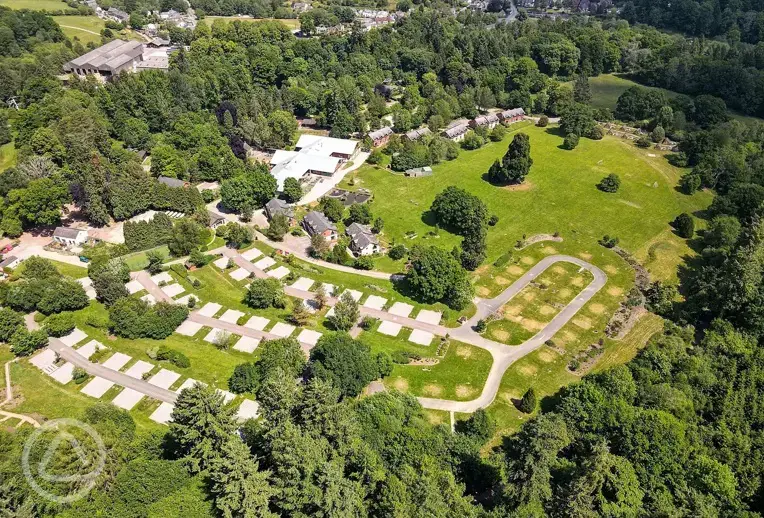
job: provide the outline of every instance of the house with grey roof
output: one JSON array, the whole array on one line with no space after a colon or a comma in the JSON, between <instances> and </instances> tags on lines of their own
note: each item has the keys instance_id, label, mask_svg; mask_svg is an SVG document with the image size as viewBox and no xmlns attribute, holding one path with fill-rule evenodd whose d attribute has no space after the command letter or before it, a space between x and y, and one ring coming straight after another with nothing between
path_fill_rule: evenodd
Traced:
<instances>
[{"instance_id":1,"label":"house with grey roof","mask_svg":"<svg viewBox=\"0 0 764 518\"><path fill-rule=\"evenodd\" d=\"M354 222L346 228L346 233L350 238L350 248L356 256L362 256L371 255L382 251L379 241L368 226L362 225L356 222Z\"/></svg>"},{"instance_id":2,"label":"house with grey roof","mask_svg":"<svg viewBox=\"0 0 764 518\"><path fill-rule=\"evenodd\" d=\"M64 64L63 68L65 72L76 74L80 76L97 75L105 79L111 78L123 71L131 71L136 63L143 60L143 43L136 41L126 41L117 39L110 42Z\"/></svg>"},{"instance_id":3,"label":"house with grey roof","mask_svg":"<svg viewBox=\"0 0 764 518\"><path fill-rule=\"evenodd\" d=\"M288 218L290 225L294 223L294 209L286 202L277 198L273 198L266 203L264 208L265 210L265 214L270 222L276 215L283 214Z\"/></svg>"},{"instance_id":4,"label":"house with grey roof","mask_svg":"<svg viewBox=\"0 0 764 518\"><path fill-rule=\"evenodd\" d=\"M336 227L322 212L312 211L307 213L303 219L302 226L310 236L320 234L329 242L335 242L339 237L338 232Z\"/></svg>"},{"instance_id":5,"label":"house with grey roof","mask_svg":"<svg viewBox=\"0 0 764 518\"><path fill-rule=\"evenodd\" d=\"M162 176L157 177L157 181L170 187L177 188L188 187L189 183L183 180Z\"/></svg>"},{"instance_id":6,"label":"house with grey roof","mask_svg":"<svg viewBox=\"0 0 764 518\"><path fill-rule=\"evenodd\" d=\"M430 128L425 127L424 128L414 129L404 134L404 136L407 140L411 141L415 141L420 139L426 136L431 134Z\"/></svg>"},{"instance_id":7,"label":"house with grey roof","mask_svg":"<svg viewBox=\"0 0 764 518\"><path fill-rule=\"evenodd\" d=\"M477 127L489 127L487 128L492 129L499 124L499 117L495 114L488 114L486 115L478 116L469 123L470 126L474 128Z\"/></svg>"},{"instance_id":8,"label":"house with grey roof","mask_svg":"<svg viewBox=\"0 0 764 518\"><path fill-rule=\"evenodd\" d=\"M220 226L225 224L226 220L224 216L218 213L211 210L207 210L208 214L209 227L214 230Z\"/></svg>"},{"instance_id":9,"label":"house with grey roof","mask_svg":"<svg viewBox=\"0 0 764 518\"><path fill-rule=\"evenodd\" d=\"M13 269L21 263L21 260L14 256L6 256L0 263L0 270L9 269Z\"/></svg>"},{"instance_id":10,"label":"house with grey roof","mask_svg":"<svg viewBox=\"0 0 764 518\"><path fill-rule=\"evenodd\" d=\"M386 144L394 133L392 129L387 126L385 126L380 129L369 132L368 135L372 142L374 147L378 147Z\"/></svg>"},{"instance_id":11,"label":"house with grey roof","mask_svg":"<svg viewBox=\"0 0 764 518\"><path fill-rule=\"evenodd\" d=\"M463 140L466 134L470 127L465 123L461 123L456 125L455 125L448 128L442 132L443 136L455 142L459 142Z\"/></svg>"},{"instance_id":12,"label":"house with grey roof","mask_svg":"<svg viewBox=\"0 0 764 518\"><path fill-rule=\"evenodd\" d=\"M503 124L507 125L520 120L523 120L526 115L523 108L515 108L513 109L505 110L499 113L499 117Z\"/></svg>"},{"instance_id":13,"label":"house with grey roof","mask_svg":"<svg viewBox=\"0 0 764 518\"><path fill-rule=\"evenodd\" d=\"M68 247L81 245L87 242L88 236L87 230L64 227L58 227L54 230L53 237L54 241Z\"/></svg>"}]
</instances>

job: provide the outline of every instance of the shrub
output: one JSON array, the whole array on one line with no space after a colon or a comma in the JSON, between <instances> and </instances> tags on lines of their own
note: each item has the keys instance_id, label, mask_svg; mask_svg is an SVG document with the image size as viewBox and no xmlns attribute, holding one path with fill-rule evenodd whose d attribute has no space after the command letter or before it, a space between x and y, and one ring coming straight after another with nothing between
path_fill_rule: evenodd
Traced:
<instances>
[{"instance_id":1,"label":"shrub","mask_svg":"<svg viewBox=\"0 0 764 518\"><path fill-rule=\"evenodd\" d=\"M700 175L696 174L686 174L681 177L679 184L680 189L683 193L688 195L692 194L700 189L702 184L702 180Z\"/></svg>"},{"instance_id":2,"label":"shrub","mask_svg":"<svg viewBox=\"0 0 764 518\"><path fill-rule=\"evenodd\" d=\"M367 162L371 164L377 164L381 162L383 155L380 150L373 150L367 159Z\"/></svg>"},{"instance_id":3,"label":"shrub","mask_svg":"<svg viewBox=\"0 0 764 518\"><path fill-rule=\"evenodd\" d=\"M568 150L572 150L576 148L579 142L579 136L575 134L571 133L565 136L563 144L563 148Z\"/></svg>"},{"instance_id":4,"label":"shrub","mask_svg":"<svg viewBox=\"0 0 764 518\"><path fill-rule=\"evenodd\" d=\"M657 125L652 131L650 135L651 140L656 143L659 143L663 141L665 137L665 130L661 125Z\"/></svg>"},{"instance_id":5,"label":"shrub","mask_svg":"<svg viewBox=\"0 0 764 518\"><path fill-rule=\"evenodd\" d=\"M354 260L353 267L361 270L372 270L374 265L373 259L369 256L361 256Z\"/></svg>"},{"instance_id":6,"label":"shrub","mask_svg":"<svg viewBox=\"0 0 764 518\"><path fill-rule=\"evenodd\" d=\"M593 140L600 140L604 137L603 131L601 127L594 125L588 133L587 137Z\"/></svg>"},{"instance_id":7,"label":"shrub","mask_svg":"<svg viewBox=\"0 0 764 518\"><path fill-rule=\"evenodd\" d=\"M107 329L109 325L109 320L108 316L100 313L92 313L87 316L86 320L86 324L99 329Z\"/></svg>"},{"instance_id":8,"label":"shrub","mask_svg":"<svg viewBox=\"0 0 764 518\"><path fill-rule=\"evenodd\" d=\"M212 189L204 189L201 193L202 198L206 204L210 203L216 199L217 195L217 191Z\"/></svg>"},{"instance_id":9,"label":"shrub","mask_svg":"<svg viewBox=\"0 0 764 518\"><path fill-rule=\"evenodd\" d=\"M37 350L46 346L48 342L48 335L42 330L29 331L23 327L19 327L9 341L11 351L18 356L26 356L30 355Z\"/></svg>"},{"instance_id":10,"label":"shrub","mask_svg":"<svg viewBox=\"0 0 764 518\"><path fill-rule=\"evenodd\" d=\"M502 125L497 125L493 129L489 135L490 140L494 142L499 142L505 138L506 132L506 128Z\"/></svg>"},{"instance_id":11,"label":"shrub","mask_svg":"<svg viewBox=\"0 0 764 518\"><path fill-rule=\"evenodd\" d=\"M487 327L487 323L485 319L481 319L476 323L475 327L475 331L479 333L481 333L485 331Z\"/></svg>"},{"instance_id":12,"label":"shrub","mask_svg":"<svg viewBox=\"0 0 764 518\"><path fill-rule=\"evenodd\" d=\"M406 254L408 250L403 244L399 244L392 247L388 252L388 256L393 260L398 260L403 258Z\"/></svg>"},{"instance_id":13,"label":"shrub","mask_svg":"<svg viewBox=\"0 0 764 518\"><path fill-rule=\"evenodd\" d=\"M523 397L518 406L521 411L529 414L535 411L538 403L537 398L535 391L533 387L531 387L524 393Z\"/></svg>"},{"instance_id":14,"label":"shrub","mask_svg":"<svg viewBox=\"0 0 764 518\"><path fill-rule=\"evenodd\" d=\"M49 336L58 337L64 336L70 333L75 328L75 322L71 313L60 313L49 316L45 321L43 325L43 328Z\"/></svg>"},{"instance_id":15,"label":"shrub","mask_svg":"<svg viewBox=\"0 0 764 518\"><path fill-rule=\"evenodd\" d=\"M678 236L688 239L693 237L694 231L694 222L693 217L686 213L682 213L672 222L672 226L676 229Z\"/></svg>"},{"instance_id":16,"label":"shrub","mask_svg":"<svg viewBox=\"0 0 764 518\"><path fill-rule=\"evenodd\" d=\"M77 385L81 384L88 379L88 375L86 371L79 367L75 367L72 372L73 380Z\"/></svg>"},{"instance_id":17,"label":"shrub","mask_svg":"<svg viewBox=\"0 0 764 518\"><path fill-rule=\"evenodd\" d=\"M642 136L635 141L636 146L642 148L648 148L651 144L651 139L646 136Z\"/></svg>"},{"instance_id":18,"label":"shrub","mask_svg":"<svg viewBox=\"0 0 764 518\"><path fill-rule=\"evenodd\" d=\"M544 127L548 126L549 120L548 116L544 115L541 115L538 120L536 124L539 127Z\"/></svg>"},{"instance_id":19,"label":"shrub","mask_svg":"<svg viewBox=\"0 0 764 518\"><path fill-rule=\"evenodd\" d=\"M614 236L604 235L602 239L599 240L599 244L607 248L613 248L618 245L619 241L619 238Z\"/></svg>"},{"instance_id":20,"label":"shrub","mask_svg":"<svg viewBox=\"0 0 764 518\"><path fill-rule=\"evenodd\" d=\"M195 307L197 303L197 299L192 295L193 296L190 296L187 302L187 306L190 310L191 309Z\"/></svg>"},{"instance_id":21,"label":"shrub","mask_svg":"<svg viewBox=\"0 0 764 518\"><path fill-rule=\"evenodd\" d=\"M223 350L228 350L234 345L237 340L236 336L228 332L224 331L219 331L213 339L213 343L218 349Z\"/></svg>"},{"instance_id":22,"label":"shrub","mask_svg":"<svg viewBox=\"0 0 764 518\"><path fill-rule=\"evenodd\" d=\"M498 215L493 214L488 220L488 225L490 226L494 226L499 222L499 218Z\"/></svg>"},{"instance_id":23,"label":"shrub","mask_svg":"<svg viewBox=\"0 0 764 518\"><path fill-rule=\"evenodd\" d=\"M379 321L379 319L372 317L368 316L364 316L359 324L359 325L362 329L367 330L367 331L372 329Z\"/></svg>"},{"instance_id":24,"label":"shrub","mask_svg":"<svg viewBox=\"0 0 764 518\"><path fill-rule=\"evenodd\" d=\"M188 368L191 364L187 356L181 352L164 346L160 346L156 354L156 359L162 361L167 361L180 368Z\"/></svg>"},{"instance_id":25,"label":"shrub","mask_svg":"<svg viewBox=\"0 0 764 518\"><path fill-rule=\"evenodd\" d=\"M611 173L605 177L597 184L597 188L602 191L609 193L613 193L617 192L620 187L620 178L617 174Z\"/></svg>"},{"instance_id":26,"label":"shrub","mask_svg":"<svg viewBox=\"0 0 764 518\"><path fill-rule=\"evenodd\" d=\"M230 391L236 394L249 393L255 393L259 387L261 379L260 376L260 371L257 364L253 362L249 362L237 365L228 381L228 386Z\"/></svg>"},{"instance_id":27,"label":"shrub","mask_svg":"<svg viewBox=\"0 0 764 518\"><path fill-rule=\"evenodd\" d=\"M391 358L393 363L400 364L404 365L409 363L410 359L410 354L405 351L399 350L392 353Z\"/></svg>"}]
</instances>

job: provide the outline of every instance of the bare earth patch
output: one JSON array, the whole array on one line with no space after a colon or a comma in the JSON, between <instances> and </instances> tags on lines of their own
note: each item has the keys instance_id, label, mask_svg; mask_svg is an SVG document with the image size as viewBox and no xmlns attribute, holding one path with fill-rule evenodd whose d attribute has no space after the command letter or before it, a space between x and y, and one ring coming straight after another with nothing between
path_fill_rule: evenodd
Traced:
<instances>
[{"instance_id":1,"label":"bare earth patch","mask_svg":"<svg viewBox=\"0 0 764 518\"><path fill-rule=\"evenodd\" d=\"M540 251L544 254L547 255L551 255L556 254L558 253L557 249L551 246L543 246Z\"/></svg>"},{"instance_id":2,"label":"bare earth patch","mask_svg":"<svg viewBox=\"0 0 764 518\"><path fill-rule=\"evenodd\" d=\"M572 290L571 290L567 288L564 288L559 291L559 296L566 299L571 297L572 295Z\"/></svg>"},{"instance_id":3,"label":"bare earth patch","mask_svg":"<svg viewBox=\"0 0 764 518\"><path fill-rule=\"evenodd\" d=\"M457 385L455 389L456 396L460 398L466 398L471 396L477 391L473 388L465 385Z\"/></svg>"},{"instance_id":4,"label":"bare earth patch","mask_svg":"<svg viewBox=\"0 0 764 518\"><path fill-rule=\"evenodd\" d=\"M558 311L556 309L549 305L545 305L540 308L539 312L543 315L547 316L550 315L554 314Z\"/></svg>"},{"instance_id":5,"label":"bare earth patch","mask_svg":"<svg viewBox=\"0 0 764 518\"><path fill-rule=\"evenodd\" d=\"M500 286L504 286L508 285L512 282L504 277L498 276L493 280Z\"/></svg>"},{"instance_id":6,"label":"bare earth patch","mask_svg":"<svg viewBox=\"0 0 764 518\"><path fill-rule=\"evenodd\" d=\"M470 358L472 355L472 349L473 348L462 345L461 345L457 347L456 352L457 356L461 357L462 358Z\"/></svg>"},{"instance_id":7,"label":"bare earth patch","mask_svg":"<svg viewBox=\"0 0 764 518\"><path fill-rule=\"evenodd\" d=\"M519 313L523 310L522 306L517 305L513 305L511 306L506 306L504 309L504 314L508 316L514 316L519 315Z\"/></svg>"},{"instance_id":8,"label":"bare earth patch","mask_svg":"<svg viewBox=\"0 0 764 518\"><path fill-rule=\"evenodd\" d=\"M527 181L520 184L513 184L502 187L504 189L513 192L517 192L528 191L533 188L533 184Z\"/></svg>"},{"instance_id":9,"label":"bare earth patch","mask_svg":"<svg viewBox=\"0 0 764 518\"><path fill-rule=\"evenodd\" d=\"M522 374L528 376L532 376L536 374L537 370L538 370L536 366L531 364L526 364L518 367L518 371Z\"/></svg>"},{"instance_id":10,"label":"bare earth patch","mask_svg":"<svg viewBox=\"0 0 764 518\"><path fill-rule=\"evenodd\" d=\"M583 287L584 285L584 278L580 276L577 276L570 280L571 284L577 287Z\"/></svg>"},{"instance_id":11,"label":"bare earth patch","mask_svg":"<svg viewBox=\"0 0 764 518\"><path fill-rule=\"evenodd\" d=\"M592 259L592 254L585 252L581 252L577 255L583 259L588 261Z\"/></svg>"},{"instance_id":12,"label":"bare earth patch","mask_svg":"<svg viewBox=\"0 0 764 518\"><path fill-rule=\"evenodd\" d=\"M403 378L399 377L393 381L393 387L397 390L401 392L408 392L409 384L407 380Z\"/></svg>"},{"instance_id":13,"label":"bare earth patch","mask_svg":"<svg viewBox=\"0 0 764 518\"><path fill-rule=\"evenodd\" d=\"M607 293L612 296L621 296L623 293L623 289L615 286L613 287L608 288Z\"/></svg>"},{"instance_id":14,"label":"bare earth patch","mask_svg":"<svg viewBox=\"0 0 764 518\"><path fill-rule=\"evenodd\" d=\"M597 303L593 304L592 304L588 307L589 311L595 314L602 314L605 310L605 306L601 304Z\"/></svg>"},{"instance_id":15,"label":"bare earth patch","mask_svg":"<svg viewBox=\"0 0 764 518\"><path fill-rule=\"evenodd\" d=\"M527 256L523 256L520 260L523 264L529 265L534 264L534 259L531 257Z\"/></svg>"},{"instance_id":16,"label":"bare earth patch","mask_svg":"<svg viewBox=\"0 0 764 518\"><path fill-rule=\"evenodd\" d=\"M512 265L506 270L510 275L515 276L519 276L523 274L524 270L520 267L516 265Z\"/></svg>"},{"instance_id":17,"label":"bare earth patch","mask_svg":"<svg viewBox=\"0 0 764 518\"><path fill-rule=\"evenodd\" d=\"M547 348L540 350L538 356L539 360L548 363L553 361L557 359L558 355L554 350Z\"/></svg>"},{"instance_id":18,"label":"bare earth patch","mask_svg":"<svg viewBox=\"0 0 764 518\"><path fill-rule=\"evenodd\" d=\"M585 330L591 329L592 325L592 321L588 317L580 316L576 318L571 321L577 326Z\"/></svg>"},{"instance_id":19,"label":"bare earth patch","mask_svg":"<svg viewBox=\"0 0 764 518\"><path fill-rule=\"evenodd\" d=\"M536 297L536 293L532 292L525 292L523 295L523 299L527 301L533 301Z\"/></svg>"},{"instance_id":20,"label":"bare earth patch","mask_svg":"<svg viewBox=\"0 0 764 518\"><path fill-rule=\"evenodd\" d=\"M530 331L537 331L542 330L545 324L533 319L523 318L521 324L525 328Z\"/></svg>"},{"instance_id":21,"label":"bare earth patch","mask_svg":"<svg viewBox=\"0 0 764 518\"><path fill-rule=\"evenodd\" d=\"M509 339L510 338L510 334L508 331L496 329L497 330L492 330L491 334L493 338L499 341L504 341Z\"/></svg>"},{"instance_id":22,"label":"bare earth patch","mask_svg":"<svg viewBox=\"0 0 764 518\"><path fill-rule=\"evenodd\" d=\"M423 393L428 396L432 396L436 397L441 395L443 392L443 387L439 385L435 384L428 384L423 387Z\"/></svg>"},{"instance_id":23,"label":"bare earth patch","mask_svg":"<svg viewBox=\"0 0 764 518\"><path fill-rule=\"evenodd\" d=\"M563 337L570 342L574 341L578 338L577 334L569 330L564 330L562 334Z\"/></svg>"},{"instance_id":24,"label":"bare earth patch","mask_svg":"<svg viewBox=\"0 0 764 518\"><path fill-rule=\"evenodd\" d=\"M557 265L553 267L551 271L557 274L564 274L567 272L566 271L562 266L558 265Z\"/></svg>"},{"instance_id":25,"label":"bare earth patch","mask_svg":"<svg viewBox=\"0 0 764 518\"><path fill-rule=\"evenodd\" d=\"M604 266L603 268L607 273L614 274L614 275L618 273L618 269L615 266L611 265L606 265L608 266Z\"/></svg>"},{"instance_id":26,"label":"bare earth patch","mask_svg":"<svg viewBox=\"0 0 764 518\"><path fill-rule=\"evenodd\" d=\"M482 286L477 288L476 292L478 296L483 297L490 295L490 289Z\"/></svg>"}]
</instances>

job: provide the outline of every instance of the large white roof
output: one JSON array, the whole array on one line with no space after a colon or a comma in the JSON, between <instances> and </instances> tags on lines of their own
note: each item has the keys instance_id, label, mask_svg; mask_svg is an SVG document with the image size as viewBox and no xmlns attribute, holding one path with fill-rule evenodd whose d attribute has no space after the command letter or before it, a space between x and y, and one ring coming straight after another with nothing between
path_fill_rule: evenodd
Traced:
<instances>
[{"instance_id":1,"label":"large white roof","mask_svg":"<svg viewBox=\"0 0 764 518\"><path fill-rule=\"evenodd\" d=\"M309 153L315 155L328 156L334 153L338 153L350 155L354 153L357 146L357 141L320 136L321 135L302 134L295 147L303 151L309 151L305 148L310 148Z\"/></svg>"},{"instance_id":2,"label":"large white roof","mask_svg":"<svg viewBox=\"0 0 764 518\"><path fill-rule=\"evenodd\" d=\"M285 180L290 177L299 179L306 174L309 170L331 174L335 172L339 164L340 159L335 157L315 155L310 153L283 152L286 153L293 153L291 159L283 160L273 167L271 174L276 178L279 192L283 189L283 185ZM273 164L279 151L277 151L271 161L272 165Z\"/></svg>"}]
</instances>

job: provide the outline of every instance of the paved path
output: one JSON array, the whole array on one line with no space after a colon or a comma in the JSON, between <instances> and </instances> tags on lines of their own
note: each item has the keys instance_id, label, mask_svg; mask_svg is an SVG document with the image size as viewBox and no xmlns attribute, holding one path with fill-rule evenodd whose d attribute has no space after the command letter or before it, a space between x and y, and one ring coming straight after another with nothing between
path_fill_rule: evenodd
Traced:
<instances>
[{"instance_id":1,"label":"paved path","mask_svg":"<svg viewBox=\"0 0 764 518\"><path fill-rule=\"evenodd\" d=\"M140 393L160 401L174 404L178 395L175 392L155 386L141 379L137 379L115 370L107 368L100 364L91 362L72 348L63 343L61 340L51 337L49 340L49 349L54 351L63 359L84 370L91 375L101 377L126 388L130 388Z\"/></svg>"},{"instance_id":2,"label":"paved path","mask_svg":"<svg viewBox=\"0 0 764 518\"><path fill-rule=\"evenodd\" d=\"M1 423L9 419L19 419L19 422L16 426L17 428L26 422L36 428L40 426L40 423L31 417L21 414L0 410L0 415L4 417L0 421ZM10 368L11 364L18 360L14 359L6 363L4 367L5 372L6 390L6 397L0 404L0 406L4 406L13 399L13 395L12 388Z\"/></svg>"}]
</instances>

